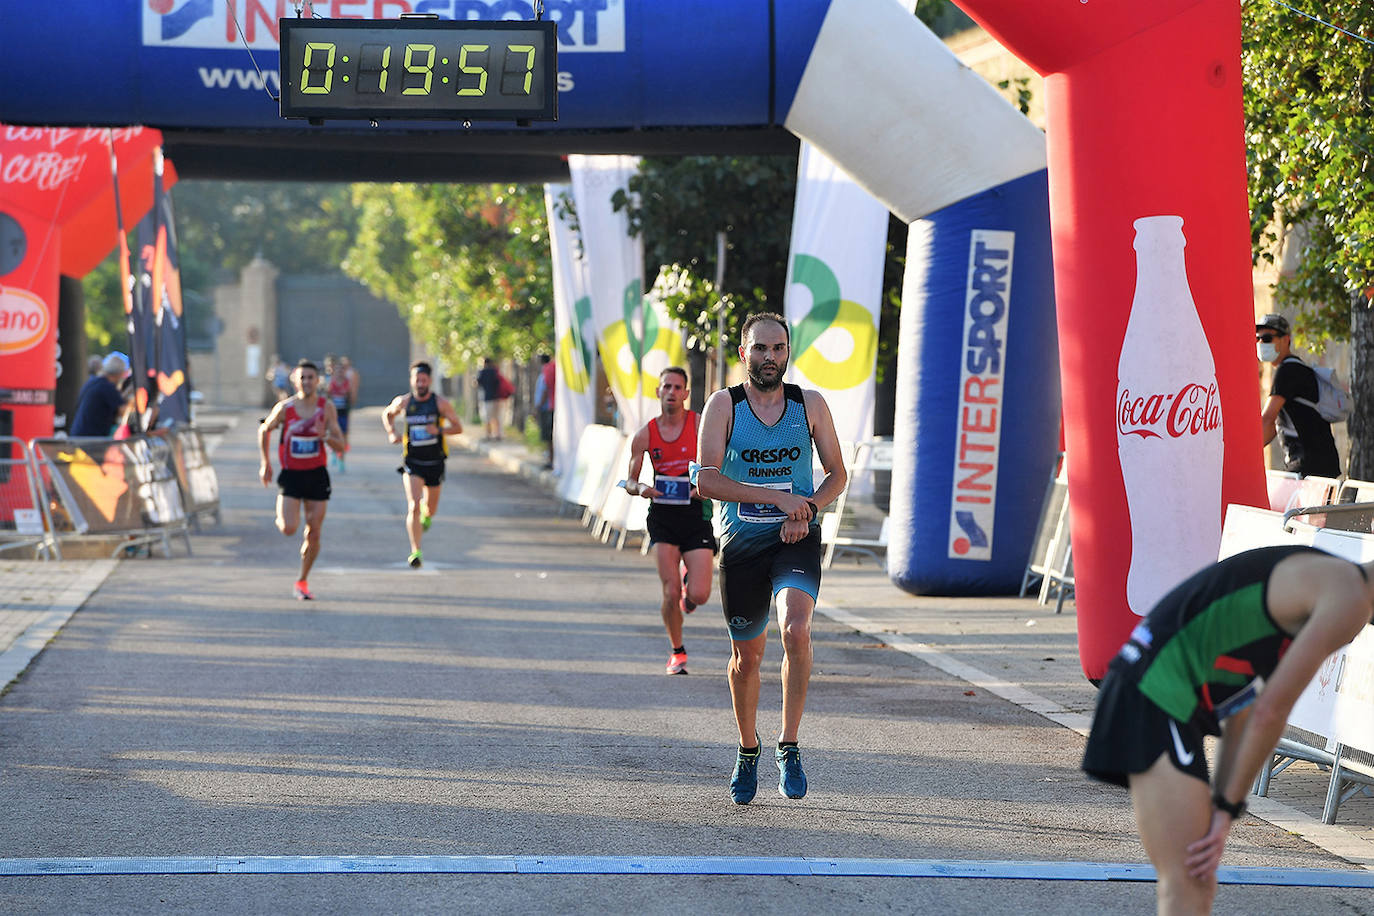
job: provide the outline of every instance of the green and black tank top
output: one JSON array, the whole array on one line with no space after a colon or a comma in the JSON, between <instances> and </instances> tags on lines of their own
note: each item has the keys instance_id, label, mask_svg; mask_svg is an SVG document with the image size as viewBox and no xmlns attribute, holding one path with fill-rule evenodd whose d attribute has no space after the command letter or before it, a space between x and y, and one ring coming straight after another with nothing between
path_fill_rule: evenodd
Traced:
<instances>
[{"instance_id":1,"label":"green and black tank top","mask_svg":"<svg viewBox=\"0 0 1374 916\"><path fill-rule=\"evenodd\" d=\"M1274 568L1284 559L1303 552L1331 555L1312 547L1288 545L1261 548L1239 553L1199 572L1171 590L1137 626L1110 667L1136 684L1141 692L1176 721L1192 723L1206 734L1220 735L1220 722L1253 702L1293 639L1272 619L1267 606L1267 585Z\"/></svg>"},{"instance_id":2,"label":"green and black tank top","mask_svg":"<svg viewBox=\"0 0 1374 916\"><path fill-rule=\"evenodd\" d=\"M447 444L441 428L442 424L438 396L431 392L428 398L422 400L410 395L405 410L405 435L404 454L407 459L424 462L442 462L447 456ZM431 434L426 428L431 425L440 430L438 434Z\"/></svg>"}]
</instances>

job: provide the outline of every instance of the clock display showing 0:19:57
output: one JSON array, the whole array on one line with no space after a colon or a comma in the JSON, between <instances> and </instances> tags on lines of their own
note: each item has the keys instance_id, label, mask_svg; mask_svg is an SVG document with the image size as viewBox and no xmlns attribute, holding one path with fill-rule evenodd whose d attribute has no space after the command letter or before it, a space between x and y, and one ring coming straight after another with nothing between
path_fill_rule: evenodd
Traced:
<instances>
[{"instance_id":1,"label":"clock display showing 0:19:57","mask_svg":"<svg viewBox=\"0 0 1374 916\"><path fill-rule=\"evenodd\" d=\"M488 95L492 50L491 44L463 44L458 48L456 73L449 75L453 61L447 55L436 60L436 45L426 43L406 43L398 67L393 64L393 45L370 43L361 45L355 62L347 52L340 54L334 42L309 42L305 45L299 86L301 95L329 95L333 90L337 67L345 68L338 76L344 86L354 79L348 69L357 74L353 91L359 95L386 95L395 71L401 96L429 96L435 89L436 62L440 70L439 80L446 88L452 81L456 86L455 96L484 98ZM507 44L499 75L499 94L503 97L530 97L537 48L531 44Z\"/></svg>"},{"instance_id":2,"label":"clock display showing 0:19:57","mask_svg":"<svg viewBox=\"0 0 1374 916\"><path fill-rule=\"evenodd\" d=\"M494 23L464 24L436 21L423 27L356 21L282 20L282 117L379 118L485 117L489 118L556 119L556 39L552 28L532 30L533 23Z\"/></svg>"}]
</instances>

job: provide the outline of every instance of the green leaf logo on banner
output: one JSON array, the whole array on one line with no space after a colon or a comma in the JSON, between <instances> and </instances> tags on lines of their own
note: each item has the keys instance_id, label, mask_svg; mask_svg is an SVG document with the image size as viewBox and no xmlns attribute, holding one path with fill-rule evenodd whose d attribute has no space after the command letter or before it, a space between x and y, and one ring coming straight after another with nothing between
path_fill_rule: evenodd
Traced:
<instances>
[{"instance_id":1,"label":"green leaf logo on banner","mask_svg":"<svg viewBox=\"0 0 1374 916\"><path fill-rule=\"evenodd\" d=\"M872 375L876 357L878 335L874 315L858 303L842 299L840 285L833 271L820 258L799 253L793 259L793 281L807 288L812 294L812 308L793 328L792 364L817 386L833 390L853 388L866 382ZM847 357L837 361L829 360L815 345L820 336L833 328L849 336L854 345Z\"/></svg>"},{"instance_id":2,"label":"green leaf logo on banner","mask_svg":"<svg viewBox=\"0 0 1374 916\"><path fill-rule=\"evenodd\" d=\"M557 353L558 368L570 390L578 394L586 392L589 387L593 356L593 352L589 342L583 333L584 326L591 321L591 299L585 296L575 301L573 320L570 327L559 342Z\"/></svg>"}]
</instances>

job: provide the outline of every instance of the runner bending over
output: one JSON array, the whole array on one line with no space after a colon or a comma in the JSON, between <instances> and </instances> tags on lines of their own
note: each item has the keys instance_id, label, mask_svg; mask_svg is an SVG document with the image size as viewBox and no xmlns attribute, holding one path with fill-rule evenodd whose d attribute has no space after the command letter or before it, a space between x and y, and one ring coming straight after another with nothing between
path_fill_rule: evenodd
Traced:
<instances>
[{"instance_id":1,"label":"runner bending over","mask_svg":"<svg viewBox=\"0 0 1374 916\"><path fill-rule=\"evenodd\" d=\"M1216 872L1232 823L1243 816L1249 789L1282 735L1292 708L1325 659L1359 634L1374 612L1374 563L1360 565L1307 546L1278 546L1245 551L1198 572L1168 593L1138 626L1112 662L1102 684L1082 766L1089 776L1129 788L1142 842L1158 874L1157 904L1160 914L1208 913L1217 889ZM1215 774L1210 780L1202 736L1220 735Z\"/></svg>"}]
</instances>

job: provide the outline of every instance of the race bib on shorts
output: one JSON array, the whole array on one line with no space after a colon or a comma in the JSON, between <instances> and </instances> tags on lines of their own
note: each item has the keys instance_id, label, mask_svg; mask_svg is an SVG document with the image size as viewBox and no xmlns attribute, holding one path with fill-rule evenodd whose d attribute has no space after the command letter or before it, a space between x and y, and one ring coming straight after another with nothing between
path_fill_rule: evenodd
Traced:
<instances>
[{"instance_id":1,"label":"race bib on shorts","mask_svg":"<svg viewBox=\"0 0 1374 916\"><path fill-rule=\"evenodd\" d=\"M782 510L772 504L764 503L742 503L738 503L738 514L741 521L749 523L776 524L786 520L787 516ZM792 484L789 480L781 482L759 482L752 485L792 493Z\"/></svg>"},{"instance_id":2,"label":"race bib on shorts","mask_svg":"<svg viewBox=\"0 0 1374 916\"><path fill-rule=\"evenodd\" d=\"M663 505L689 505L691 501L690 494L690 478L684 477L655 476L654 483L654 488L664 495L660 497L652 499L653 503Z\"/></svg>"},{"instance_id":3,"label":"race bib on shorts","mask_svg":"<svg viewBox=\"0 0 1374 916\"><path fill-rule=\"evenodd\" d=\"M331 400L336 408L340 410L346 409L348 404L348 400L346 396L331 396Z\"/></svg>"},{"instance_id":4,"label":"race bib on shorts","mask_svg":"<svg viewBox=\"0 0 1374 916\"><path fill-rule=\"evenodd\" d=\"M320 453L320 439L316 437L293 436L290 440L290 455L294 458L314 458Z\"/></svg>"}]
</instances>

